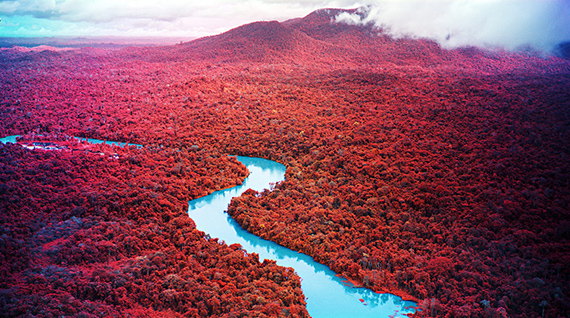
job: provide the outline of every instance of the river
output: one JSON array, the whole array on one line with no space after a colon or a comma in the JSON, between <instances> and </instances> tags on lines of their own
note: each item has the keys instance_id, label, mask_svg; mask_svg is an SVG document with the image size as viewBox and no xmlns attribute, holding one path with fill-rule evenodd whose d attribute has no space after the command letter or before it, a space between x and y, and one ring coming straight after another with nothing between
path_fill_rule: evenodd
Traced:
<instances>
[{"instance_id":1,"label":"river","mask_svg":"<svg viewBox=\"0 0 570 318\"><path fill-rule=\"evenodd\" d=\"M293 267L302 280L300 285L306 297L308 313L313 317L403 317L410 313L414 313L415 302L403 301L400 297L390 294L379 294L365 288L358 288L340 277L326 266L318 263L308 256L294 251L272 242L258 237L244 230L226 211L232 198L240 195L249 188L258 191L270 188L270 184L285 180L285 166L276 162L264 159L238 156L237 159L247 166L250 173L242 185L219 191L207 196L190 201L188 212L199 230L203 231L213 238L219 238L227 244L239 243L248 253L258 253L261 261L265 259L275 260L279 266Z\"/></svg>"},{"instance_id":2,"label":"river","mask_svg":"<svg viewBox=\"0 0 570 318\"><path fill-rule=\"evenodd\" d=\"M379 294L365 288L356 287L340 277L326 266L318 263L308 256L294 251L272 242L258 237L244 230L226 211L231 199L240 195L248 189L259 191L271 188L271 184L283 181L285 177L285 166L277 162L260 158L237 156L238 160L248 167L250 174L245 180L242 185L214 192L210 195L189 201L188 214L194 221L198 229L212 237L222 240L228 245L236 243L249 253L257 253L261 261L265 259L275 260L279 266L292 267L301 278L301 286L306 298L308 312L313 318L356 317L406 317L406 314L415 312L416 302L404 301L399 297L388 293ZM9 136L0 139L2 143L10 142L15 143L18 136ZM105 143L125 146L122 143L88 139L92 143Z\"/></svg>"}]
</instances>

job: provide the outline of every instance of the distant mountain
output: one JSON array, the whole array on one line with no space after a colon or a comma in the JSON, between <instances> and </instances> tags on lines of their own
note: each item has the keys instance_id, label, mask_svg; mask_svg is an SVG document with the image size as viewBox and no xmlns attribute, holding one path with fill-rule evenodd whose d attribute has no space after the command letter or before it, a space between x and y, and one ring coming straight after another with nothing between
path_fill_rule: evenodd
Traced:
<instances>
[{"instance_id":1,"label":"distant mountain","mask_svg":"<svg viewBox=\"0 0 570 318\"><path fill-rule=\"evenodd\" d=\"M111 49L117 49L129 46L149 46L168 45L180 42L182 40L187 41L192 39L185 37L128 37L106 36L95 36L81 37L61 36L59 37L0 37L0 48L25 47L32 48L37 47L42 45L46 46L64 48L78 48L89 47Z\"/></svg>"},{"instance_id":2,"label":"distant mountain","mask_svg":"<svg viewBox=\"0 0 570 318\"><path fill-rule=\"evenodd\" d=\"M320 65L326 66L359 67L388 65L397 66L413 65L423 67L434 66L480 68L480 64L492 63L494 67L510 69L512 65L506 65L507 61L500 60L501 56L508 55L513 59L514 53L499 51L492 52L473 47L467 47L451 50L442 49L438 43L430 39L394 38L372 25L351 25L335 21L336 17L343 12L359 14L358 9L319 9L302 18L291 19L283 22L271 21L250 23L233 29L221 34L202 38L172 46L149 48L132 48L128 49L135 55L151 61L181 61L190 60L220 63L254 63ZM516 54L516 59L525 58Z\"/></svg>"},{"instance_id":3,"label":"distant mountain","mask_svg":"<svg viewBox=\"0 0 570 318\"><path fill-rule=\"evenodd\" d=\"M322 9L313 12L305 17L285 21L280 23L276 21L256 22L240 26L221 34L202 38L172 46L155 48L129 48L133 53L142 51L147 59L160 61L165 59L178 61L187 60L208 60L214 62L251 62L255 63L332 64L340 63L346 66L357 64L376 62L384 56L387 51L391 51L394 41L376 29L369 26L355 26L335 22L334 17L343 12L355 13L355 10L331 9Z\"/></svg>"},{"instance_id":4,"label":"distant mountain","mask_svg":"<svg viewBox=\"0 0 570 318\"><path fill-rule=\"evenodd\" d=\"M301 61L316 53L326 50L328 44L317 40L298 30L286 26L276 21L268 22L255 22L238 27L219 35L202 38L180 45L179 49L194 58L205 59L210 59L228 62L243 61L261 62L268 63Z\"/></svg>"}]
</instances>

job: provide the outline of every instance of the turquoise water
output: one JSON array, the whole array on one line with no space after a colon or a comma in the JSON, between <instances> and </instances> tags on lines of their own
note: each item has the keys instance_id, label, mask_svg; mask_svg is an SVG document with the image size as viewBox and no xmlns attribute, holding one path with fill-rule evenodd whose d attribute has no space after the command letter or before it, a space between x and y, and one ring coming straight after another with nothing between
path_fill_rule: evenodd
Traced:
<instances>
[{"instance_id":1,"label":"turquoise water","mask_svg":"<svg viewBox=\"0 0 570 318\"><path fill-rule=\"evenodd\" d=\"M13 136L9 136L2 138L0 138L0 142L5 143L16 143L16 138L21 136L19 135L11 135Z\"/></svg>"},{"instance_id":2,"label":"turquoise water","mask_svg":"<svg viewBox=\"0 0 570 318\"><path fill-rule=\"evenodd\" d=\"M101 143L123 147L127 145L131 146L135 146L138 148L142 148L142 145L136 144L130 144L122 142L108 141L101 140L88 138L74 137L76 139L80 141L84 140L90 143L98 144ZM0 138L0 142L5 143L16 143L16 138L20 137L20 135L11 135L13 136L9 136L2 138Z\"/></svg>"},{"instance_id":3,"label":"turquoise water","mask_svg":"<svg viewBox=\"0 0 570 318\"><path fill-rule=\"evenodd\" d=\"M341 317L404 317L409 313L414 313L415 302L404 301L399 297L389 294L381 294L375 293L368 289L355 287L350 283L344 280L327 267L314 261L311 257L294 251L267 240L262 239L246 231L232 218L225 212L232 198L239 196L248 189L259 191L271 188L271 184L284 180L285 166L270 160L238 156L237 159L247 166L250 172L243 185L215 192L210 195L190 201L188 213L196 224L197 228L214 238L219 238L227 244L239 243L247 252L259 254L260 260L267 259L275 260L279 266L293 267L301 279L301 286L306 297L308 313L315 318L324 317L328 318ZM76 138L80 140L86 140L91 143L105 143L120 146L127 145L123 143L81 138ZM10 142L15 144L17 136L9 136L0 139L4 143Z\"/></svg>"},{"instance_id":4,"label":"turquoise water","mask_svg":"<svg viewBox=\"0 0 570 318\"><path fill-rule=\"evenodd\" d=\"M205 232L213 238L219 238L227 244L239 243L249 254L253 252L259 254L260 260L267 259L275 260L279 266L293 267L302 280L301 285L306 298L309 314L313 317L403 317L409 313L414 313L415 302L404 301L399 297L389 294L381 294L375 293L368 289L355 287L338 276L326 266L316 262L309 256L296 252L272 242L260 238L246 231L225 212L232 198L239 195L249 188L258 191L265 189L270 189L270 184L284 180L285 168L282 164L265 159L237 156L238 160L247 166L250 172L249 177L244 181L243 185L219 191L207 196L190 201L188 213L195 223L198 229Z\"/></svg>"}]
</instances>

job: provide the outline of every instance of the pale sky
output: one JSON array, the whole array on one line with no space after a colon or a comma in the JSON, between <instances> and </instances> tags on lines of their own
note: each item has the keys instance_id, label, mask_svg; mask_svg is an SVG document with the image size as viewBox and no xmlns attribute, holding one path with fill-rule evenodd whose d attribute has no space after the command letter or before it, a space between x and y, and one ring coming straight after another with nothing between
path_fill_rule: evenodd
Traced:
<instances>
[{"instance_id":1,"label":"pale sky","mask_svg":"<svg viewBox=\"0 0 570 318\"><path fill-rule=\"evenodd\" d=\"M317 0L302 1L258 0L231 1L227 0L55 0L0 0L0 37L87 36L146 36L197 37L217 34L249 22L275 20L281 21L304 16L317 9L324 8L355 8L368 5L365 18L346 15L337 17L336 21L344 23L368 23L389 30L395 36L409 36L433 38L446 47L455 47L463 45L502 46L511 49L527 44L546 51L559 42L570 40L570 0L381 0L361 1L339 0L335 1Z\"/></svg>"},{"instance_id":2,"label":"pale sky","mask_svg":"<svg viewBox=\"0 0 570 318\"><path fill-rule=\"evenodd\" d=\"M108 0L0 0L0 36L48 36L65 35L102 36L106 35L121 36L173 36L198 37L217 34L247 23L258 21L276 20L280 21L304 16L317 9L326 7L353 8L360 6L363 2L351 1L322 1L316 0L300 1L258 0L231 1L226 0Z\"/></svg>"}]
</instances>

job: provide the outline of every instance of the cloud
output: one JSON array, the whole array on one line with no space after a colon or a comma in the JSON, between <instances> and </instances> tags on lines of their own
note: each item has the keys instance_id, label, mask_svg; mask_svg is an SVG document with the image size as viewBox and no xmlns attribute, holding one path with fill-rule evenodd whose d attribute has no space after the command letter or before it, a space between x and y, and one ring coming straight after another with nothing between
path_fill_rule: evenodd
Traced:
<instances>
[{"instance_id":1,"label":"cloud","mask_svg":"<svg viewBox=\"0 0 570 318\"><path fill-rule=\"evenodd\" d=\"M12 35L28 32L33 33L33 26L46 25L45 29L55 35L124 35L185 36L196 37L217 34L246 23L263 20L284 20L304 16L317 9L324 7L334 7L351 8L360 5L354 1L326 1L320 0L298 1L268 0L246 0L242 1L224 0L191 1L183 0L49 0L2 0L0 4L0 16L5 20L19 25L19 29L11 29ZM0 36L10 30L0 28Z\"/></svg>"},{"instance_id":2,"label":"cloud","mask_svg":"<svg viewBox=\"0 0 570 318\"><path fill-rule=\"evenodd\" d=\"M560 42L570 40L570 0L379 0L375 1L325 0L288 1L282 0L210 0L204 1L168 0L0 0L0 36L50 36L65 35L78 36L93 35L198 37L217 34L247 23L264 20L284 20L304 16L317 9L324 8L354 8L365 6L358 14L340 14L335 21L354 24L369 24L388 30L394 37L408 36L434 38L444 47L456 47L466 45L491 46L502 46L509 49L514 49L527 44L547 51Z\"/></svg>"},{"instance_id":3,"label":"cloud","mask_svg":"<svg viewBox=\"0 0 570 318\"><path fill-rule=\"evenodd\" d=\"M352 24L369 24L382 29L397 37L409 36L435 39L443 46L449 48L472 45L486 47L503 47L511 50L529 46L541 50L551 50L557 43L570 40L570 1L566 0L457 0L417 1L406 0L396 1L384 0L366 5L353 14L343 13L336 17L336 22Z\"/></svg>"},{"instance_id":4,"label":"cloud","mask_svg":"<svg viewBox=\"0 0 570 318\"><path fill-rule=\"evenodd\" d=\"M30 0L14 1L6 0L8 1L0 1L0 13L4 16L11 16L15 14L30 15L35 17L40 18L50 17L55 15L56 4L55 0L38 0L34 1Z\"/></svg>"}]
</instances>

